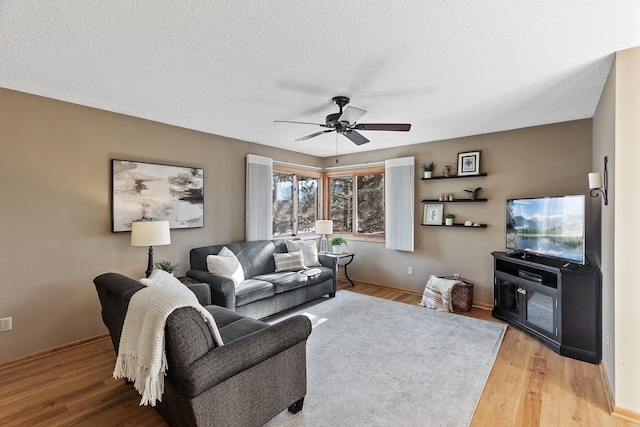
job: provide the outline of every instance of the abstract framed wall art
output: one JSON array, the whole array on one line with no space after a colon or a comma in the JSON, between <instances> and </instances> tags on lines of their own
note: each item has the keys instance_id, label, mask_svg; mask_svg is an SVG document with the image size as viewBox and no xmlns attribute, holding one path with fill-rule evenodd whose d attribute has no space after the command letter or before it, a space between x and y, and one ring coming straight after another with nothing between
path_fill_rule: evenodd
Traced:
<instances>
[{"instance_id":1,"label":"abstract framed wall art","mask_svg":"<svg viewBox=\"0 0 640 427\"><path fill-rule=\"evenodd\" d=\"M474 152L466 152L458 154L458 176L472 175L476 175L480 174L479 167L479 162L480 154L479 150Z\"/></svg>"},{"instance_id":2,"label":"abstract framed wall art","mask_svg":"<svg viewBox=\"0 0 640 427\"><path fill-rule=\"evenodd\" d=\"M204 227L204 170L200 168L183 167L124 160L112 159L111 169L112 181L112 232L130 231L132 222L140 220L163 220L169 221L171 229L182 228L197 228Z\"/></svg>"}]
</instances>

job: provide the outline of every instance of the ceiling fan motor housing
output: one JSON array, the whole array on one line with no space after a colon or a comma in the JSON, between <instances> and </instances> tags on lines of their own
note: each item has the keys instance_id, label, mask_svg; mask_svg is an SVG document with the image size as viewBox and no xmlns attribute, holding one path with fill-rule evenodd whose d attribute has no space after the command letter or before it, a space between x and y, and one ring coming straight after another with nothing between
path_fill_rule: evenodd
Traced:
<instances>
[{"instance_id":1,"label":"ceiling fan motor housing","mask_svg":"<svg viewBox=\"0 0 640 427\"><path fill-rule=\"evenodd\" d=\"M337 96L332 99L333 103L337 105L341 110L337 113L333 113L326 116L326 123L327 127L335 128L337 132L341 133L345 131L350 123L344 122L340 122L339 119L343 112L343 107L347 105L350 101L350 98L343 96Z\"/></svg>"},{"instance_id":2,"label":"ceiling fan motor housing","mask_svg":"<svg viewBox=\"0 0 640 427\"><path fill-rule=\"evenodd\" d=\"M338 113L333 113L326 116L326 125L329 127L335 127L342 126L341 122L338 120L342 114L342 111Z\"/></svg>"}]
</instances>

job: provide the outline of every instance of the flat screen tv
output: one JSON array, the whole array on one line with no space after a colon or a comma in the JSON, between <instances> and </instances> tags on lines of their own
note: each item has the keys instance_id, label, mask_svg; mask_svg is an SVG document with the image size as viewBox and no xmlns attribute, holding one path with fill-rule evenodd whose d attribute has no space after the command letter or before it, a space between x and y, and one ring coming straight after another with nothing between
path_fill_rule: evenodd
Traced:
<instances>
[{"instance_id":1,"label":"flat screen tv","mask_svg":"<svg viewBox=\"0 0 640 427\"><path fill-rule=\"evenodd\" d=\"M570 196L514 199L508 199L506 205L506 247L511 250L560 259L579 264L585 264L585 195L571 195Z\"/></svg>"}]
</instances>

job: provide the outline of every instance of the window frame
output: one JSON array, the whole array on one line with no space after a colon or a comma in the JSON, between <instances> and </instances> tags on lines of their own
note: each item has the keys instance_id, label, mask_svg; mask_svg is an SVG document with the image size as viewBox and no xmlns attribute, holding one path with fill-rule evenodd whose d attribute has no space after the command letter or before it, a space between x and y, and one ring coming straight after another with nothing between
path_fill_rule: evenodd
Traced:
<instances>
[{"instance_id":1,"label":"window frame","mask_svg":"<svg viewBox=\"0 0 640 427\"><path fill-rule=\"evenodd\" d=\"M316 219L322 219L321 215L323 211L323 189L324 181L322 172L300 168L282 166L273 164L272 174L277 174L293 175L293 210L295 214L295 218L293 220L293 234L271 235L274 239L294 237L316 236L315 230L309 233L298 233L298 219L297 215L298 209L298 182L297 177L299 176L318 179L318 187L317 204Z\"/></svg>"},{"instance_id":2,"label":"window frame","mask_svg":"<svg viewBox=\"0 0 640 427\"><path fill-rule=\"evenodd\" d=\"M330 179L335 178L348 177L352 178L352 219L353 229L351 233L333 233L336 235L347 237L351 240L361 241L380 242L384 243L386 240L386 226L383 234L379 234L357 233L357 202L358 194L356 185L358 176L373 174L383 174L383 186L382 190L383 198L383 210L382 215L386 217L386 200L385 195L386 179L384 179L385 173L385 166L376 167L358 168L336 171L328 171L323 173L323 189L330 189ZM330 191L322 191L323 207L323 218L329 218L330 212Z\"/></svg>"}]
</instances>

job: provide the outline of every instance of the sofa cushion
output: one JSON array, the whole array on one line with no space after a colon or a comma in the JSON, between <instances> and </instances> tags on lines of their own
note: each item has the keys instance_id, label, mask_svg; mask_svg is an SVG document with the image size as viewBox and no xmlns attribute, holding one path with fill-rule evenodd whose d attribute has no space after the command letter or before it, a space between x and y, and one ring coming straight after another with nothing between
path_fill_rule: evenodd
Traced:
<instances>
[{"instance_id":1,"label":"sofa cushion","mask_svg":"<svg viewBox=\"0 0 640 427\"><path fill-rule=\"evenodd\" d=\"M229 343L255 332L269 327L269 324L264 322L245 317L244 317L227 325L219 330L223 338L224 342Z\"/></svg>"},{"instance_id":2,"label":"sofa cushion","mask_svg":"<svg viewBox=\"0 0 640 427\"><path fill-rule=\"evenodd\" d=\"M275 285L267 281L252 279L247 279L235 288L236 298L236 306L242 306L252 302L264 299L275 295Z\"/></svg>"},{"instance_id":3,"label":"sofa cushion","mask_svg":"<svg viewBox=\"0 0 640 427\"><path fill-rule=\"evenodd\" d=\"M272 254L276 252L276 247L273 241L269 240L264 241L255 241L243 242L239 244L240 248L240 253L236 252L244 271L245 277L249 278L275 271L275 266Z\"/></svg>"},{"instance_id":4,"label":"sofa cushion","mask_svg":"<svg viewBox=\"0 0 640 427\"><path fill-rule=\"evenodd\" d=\"M228 308L215 305L209 305L204 308L210 312L216 322L217 325L220 330L226 326L245 317Z\"/></svg>"},{"instance_id":5,"label":"sofa cushion","mask_svg":"<svg viewBox=\"0 0 640 427\"><path fill-rule=\"evenodd\" d=\"M271 273L254 277L257 279L267 281L273 283L275 286L275 292L276 294L288 291L294 289L306 286L308 283L308 278L306 275L296 272L281 272L277 273Z\"/></svg>"},{"instance_id":6,"label":"sofa cushion","mask_svg":"<svg viewBox=\"0 0 640 427\"><path fill-rule=\"evenodd\" d=\"M206 258L207 264L207 268L210 273L219 274L231 278L236 286L240 284L245 278L242 266L234 253L226 247L223 247L217 255L208 255Z\"/></svg>"},{"instance_id":7,"label":"sofa cushion","mask_svg":"<svg viewBox=\"0 0 640 427\"><path fill-rule=\"evenodd\" d=\"M286 244L288 252L302 251L304 264L307 268L312 267L320 266L321 264L318 258L318 254L315 240L287 240Z\"/></svg>"},{"instance_id":8,"label":"sofa cushion","mask_svg":"<svg viewBox=\"0 0 640 427\"><path fill-rule=\"evenodd\" d=\"M308 284L313 284L322 282L326 280L330 280L333 279L333 271L332 269L327 267L322 266L320 267L315 267L314 270L316 269L320 270L320 274L314 275L308 277Z\"/></svg>"},{"instance_id":9,"label":"sofa cushion","mask_svg":"<svg viewBox=\"0 0 640 427\"><path fill-rule=\"evenodd\" d=\"M298 271L306 268L303 259L303 255L302 251L297 251L295 252L286 253L280 254L274 253L273 256L275 264L275 272L294 271Z\"/></svg>"}]
</instances>

